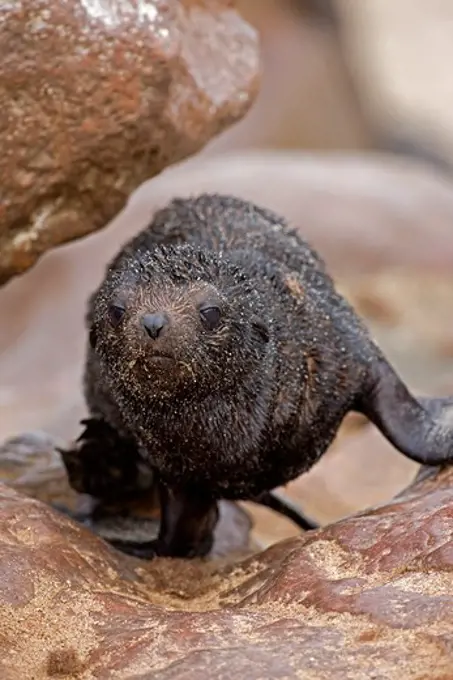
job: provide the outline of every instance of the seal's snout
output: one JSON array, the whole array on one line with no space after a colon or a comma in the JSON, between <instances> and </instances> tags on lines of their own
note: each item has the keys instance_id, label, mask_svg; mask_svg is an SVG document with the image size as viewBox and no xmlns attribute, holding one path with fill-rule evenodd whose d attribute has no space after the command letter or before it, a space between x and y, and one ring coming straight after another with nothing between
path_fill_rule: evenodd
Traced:
<instances>
[{"instance_id":1,"label":"seal's snout","mask_svg":"<svg viewBox=\"0 0 453 680\"><path fill-rule=\"evenodd\" d=\"M146 333L151 339L156 340L163 331L169 322L168 318L165 314L161 312L147 314L142 317L141 323Z\"/></svg>"}]
</instances>

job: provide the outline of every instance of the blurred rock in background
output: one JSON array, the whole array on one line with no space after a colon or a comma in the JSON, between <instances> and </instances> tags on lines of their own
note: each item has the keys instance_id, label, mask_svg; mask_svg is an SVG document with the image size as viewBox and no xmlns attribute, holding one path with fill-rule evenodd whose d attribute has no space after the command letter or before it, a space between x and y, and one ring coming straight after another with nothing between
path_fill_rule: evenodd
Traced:
<instances>
[{"instance_id":1,"label":"blurred rock in background","mask_svg":"<svg viewBox=\"0 0 453 680\"><path fill-rule=\"evenodd\" d=\"M373 135L368 121L365 117L340 44L340 35L336 24L326 20L323 5L331 5L329 0L238 0L237 5L242 14L260 33L262 45L263 75L259 94L249 114L224 134L212 141L205 153L215 153L233 149L266 148L350 150L364 150L373 147Z\"/></svg>"},{"instance_id":2,"label":"blurred rock in background","mask_svg":"<svg viewBox=\"0 0 453 680\"><path fill-rule=\"evenodd\" d=\"M344 54L364 115L385 145L413 153L422 152L425 156L450 168L453 161L453 79L448 65L452 61L453 45L451 38L453 27L453 4L448 0L434 0L428 3L423 0L380 0L376 2L364 2L360 0L332 0L338 20L339 35Z\"/></svg>"}]
</instances>

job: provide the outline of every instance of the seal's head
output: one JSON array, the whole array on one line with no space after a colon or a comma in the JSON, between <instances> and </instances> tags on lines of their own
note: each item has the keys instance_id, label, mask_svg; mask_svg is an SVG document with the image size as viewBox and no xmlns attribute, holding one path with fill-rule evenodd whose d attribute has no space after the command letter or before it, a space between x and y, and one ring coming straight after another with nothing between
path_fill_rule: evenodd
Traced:
<instances>
[{"instance_id":1,"label":"seal's head","mask_svg":"<svg viewBox=\"0 0 453 680\"><path fill-rule=\"evenodd\" d=\"M208 252L189 245L156 246L127 251L108 270L103 283L91 300L90 320L90 344L101 365L114 381L126 381L131 388L135 383L150 382L156 394L182 393L186 389L216 391L219 387L231 386L259 368L267 351L271 335L268 321L263 313L265 305L254 284L240 266L218 253Z\"/></svg>"}]
</instances>

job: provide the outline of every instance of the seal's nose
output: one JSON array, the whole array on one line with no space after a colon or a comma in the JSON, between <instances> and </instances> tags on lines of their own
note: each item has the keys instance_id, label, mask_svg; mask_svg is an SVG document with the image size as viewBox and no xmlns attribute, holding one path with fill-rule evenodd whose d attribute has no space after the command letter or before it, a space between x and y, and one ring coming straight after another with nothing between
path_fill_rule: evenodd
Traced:
<instances>
[{"instance_id":1,"label":"seal's nose","mask_svg":"<svg viewBox=\"0 0 453 680\"><path fill-rule=\"evenodd\" d=\"M168 322L166 315L160 312L144 315L142 319L142 324L145 330L149 337L156 340L159 335Z\"/></svg>"}]
</instances>

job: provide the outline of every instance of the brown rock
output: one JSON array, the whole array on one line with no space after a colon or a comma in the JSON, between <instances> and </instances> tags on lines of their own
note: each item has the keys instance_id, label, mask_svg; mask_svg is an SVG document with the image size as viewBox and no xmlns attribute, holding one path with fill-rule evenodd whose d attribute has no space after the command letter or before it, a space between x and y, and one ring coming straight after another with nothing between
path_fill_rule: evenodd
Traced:
<instances>
[{"instance_id":1,"label":"brown rock","mask_svg":"<svg viewBox=\"0 0 453 680\"><path fill-rule=\"evenodd\" d=\"M322 523L332 522L346 516L387 501L404 488L414 479L419 466L396 450L375 427L368 423L353 435L339 437L324 457L307 473L288 485L287 492L294 500L302 505L310 515L315 517Z\"/></svg>"},{"instance_id":2,"label":"brown rock","mask_svg":"<svg viewBox=\"0 0 453 680\"><path fill-rule=\"evenodd\" d=\"M0 162L0 284L31 266L46 249L99 229L122 208L129 194L144 180L160 172L167 165L197 151L217 133L240 118L252 103L257 84L258 57L256 32L236 14L229 0L143 0L99 2L72 0L64 2L12 0L0 9L0 139L3 147Z\"/></svg>"},{"instance_id":3,"label":"brown rock","mask_svg":"<svg viewBox=\"0 0 453 680\"><path fill-rule=\"evenodd\" d=\"M0 677L13 680L73 677L81 680L122 679L171 679L302 678L306 680L449 680L453 673L453 469L416 485L397 501L366 514L351 518L299 539L291 539L231 567L176 560L156 560L148 565L115 552L86 530L38 502L5 487L0 489Z\"/></svg>"}]
</instances>

